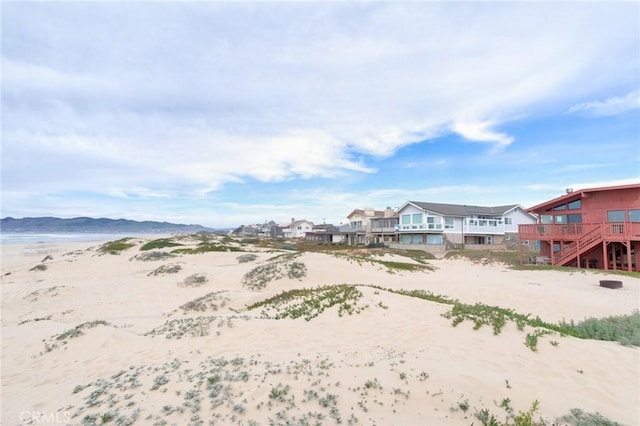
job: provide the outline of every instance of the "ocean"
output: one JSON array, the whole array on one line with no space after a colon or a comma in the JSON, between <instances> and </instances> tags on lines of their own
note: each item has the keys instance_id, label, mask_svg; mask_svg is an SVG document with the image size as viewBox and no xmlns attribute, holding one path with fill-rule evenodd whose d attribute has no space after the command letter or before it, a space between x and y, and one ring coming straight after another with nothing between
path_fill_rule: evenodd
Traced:
<instances>
[{"instance_id":1,"label":"ocean","mask_svg":"<svg viewBox=\"0 0 640 426\"><path fill-rule=\"evenodd\" d=\"M114 240L132 235L118 234L103 234L81 233L4 233L0 232L0 245L19 244L25 245L36 244L61 243L68 242L97 242Z\"/></svg>"}]
</instances>

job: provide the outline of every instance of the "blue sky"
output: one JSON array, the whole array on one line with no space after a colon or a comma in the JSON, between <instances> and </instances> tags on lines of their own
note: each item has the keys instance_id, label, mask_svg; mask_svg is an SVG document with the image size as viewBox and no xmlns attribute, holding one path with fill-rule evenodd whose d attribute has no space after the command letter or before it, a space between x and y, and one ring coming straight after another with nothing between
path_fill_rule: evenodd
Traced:
<instances>
[{"instance_id":1,"label":"blue sky","mask_svg":"<svg viewBox=\"0 0 640 426\"><path fill-rule=\"evenodd\" d=\"M262 2L3 2L2 7L2 216L83 216L156 220L224 227L292 218L341 223L354 208L398 206L409 200L482 205L521 204L526 207L563 194L565 189L640 182L640 5L636 2L378 2L284 3Z\"/></svg>"}]
</instances>

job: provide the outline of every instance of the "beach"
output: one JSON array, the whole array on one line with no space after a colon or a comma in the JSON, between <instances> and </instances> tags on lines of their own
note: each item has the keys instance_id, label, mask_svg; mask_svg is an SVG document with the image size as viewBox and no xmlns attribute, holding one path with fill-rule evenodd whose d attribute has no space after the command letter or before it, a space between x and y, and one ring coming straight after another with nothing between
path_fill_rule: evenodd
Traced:
<instances>
[{"instance_id":1,"label":"beach","mask_svg":"<svg viewBox=\"0 0 640 426\"><path fill-rule=\"evenodd\" d=\"M279 424L456 425L482 424L482 418L493 416L503 424L528 411L537 419L557 420L577 409L627 425L640 425L640 348L614 342L579 338L507 320L497 332L490 323L475 329L473 320L455 323L450 313L456 303L471 306L480 303L554 323L630 314L640 307L640 281L636 276L608 274L594 270L514 269L497 262L476 262L466 259L429 259L381 251L297 252L219 237L183 236L165 240L176 244L141 250L152 238L132 238L110 248L101 242L15 244L2 246L2 424L185 424L256 425ZM622 280L623 289L600 288L599 280Z\"/></svg>"}]
</instances>

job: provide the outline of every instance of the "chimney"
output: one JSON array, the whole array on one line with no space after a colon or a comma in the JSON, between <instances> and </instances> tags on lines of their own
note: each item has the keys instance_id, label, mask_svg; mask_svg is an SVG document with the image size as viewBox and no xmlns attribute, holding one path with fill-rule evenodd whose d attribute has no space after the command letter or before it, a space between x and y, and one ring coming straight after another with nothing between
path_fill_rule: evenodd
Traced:
<instances>
[{"instance_id":1,"label":"chimney","mask_svg":"<svg viewBox=\"0 0 640 426\"><path fill-rule=\"evenodd\" d=\"M573 188L566 188L566 193L568 194L573 192Z\"/></svg>"}]
</instances>

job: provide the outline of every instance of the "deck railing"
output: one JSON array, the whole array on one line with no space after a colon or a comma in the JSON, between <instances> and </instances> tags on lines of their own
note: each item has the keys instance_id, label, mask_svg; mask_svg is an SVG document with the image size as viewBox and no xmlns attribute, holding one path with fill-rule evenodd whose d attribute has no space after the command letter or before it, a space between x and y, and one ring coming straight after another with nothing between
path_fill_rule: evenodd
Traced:
<instances>
[{"instance_id":1,"label":"deck railing","mask_svg":"<svg viewBox=\"0 0 640 426\"><path fill-rule=\"evenodd\" d=\"M520 240L572 240L577 239L599 227L601 227L602 237L606 239L627 240L636 240L640 239L640 222L617 222L615 223L593 223L571 224L535 224L519 225L518 231Z\"/></svg>"}]
</instances>

